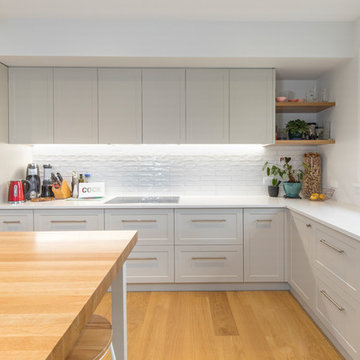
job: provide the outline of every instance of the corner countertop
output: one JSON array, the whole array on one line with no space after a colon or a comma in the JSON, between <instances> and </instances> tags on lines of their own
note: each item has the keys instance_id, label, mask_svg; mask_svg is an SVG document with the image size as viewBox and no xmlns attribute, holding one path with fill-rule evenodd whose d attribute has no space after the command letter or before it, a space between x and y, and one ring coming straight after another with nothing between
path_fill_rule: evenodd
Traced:
<instances>
[{"instance_id":1,"label":"corner countertop","mask_svg":"<svg viewBox=\"0 0 360 360\"><path fill-rule=\"evenodd\" d=\"M180 203L172 204L107 204L105 203L116 196L114 195L102 199L90 200L79 200L71 199L37 203L28 202L21 204L13 205L5 203L0 204L0 210L58 210L85 209L89 210L94 209L140 209L163 208L286 208L309 218L333 229L355 238L360 241L360 206L350 205L331 200L323 202L318 201L314 202L307 200L276 198L271 198L266 196L180 196Z\"/></svg>"}]
</instances>

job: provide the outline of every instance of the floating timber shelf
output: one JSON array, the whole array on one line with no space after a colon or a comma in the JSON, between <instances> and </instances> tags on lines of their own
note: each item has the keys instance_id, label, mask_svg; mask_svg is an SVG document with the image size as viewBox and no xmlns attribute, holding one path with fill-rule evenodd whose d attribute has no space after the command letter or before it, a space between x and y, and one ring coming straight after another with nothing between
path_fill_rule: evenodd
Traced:
<instances>
[{"instance_id":1,"label":"floating timber shelf","mask_svg":"<svg viewBox=\"0 0 360 360\"><path fill-rule=\"evenodd\" d=\"M316 113L320 112L324 110L335 106L335 102L315 102L311 103L287 102L276 102L276 113Z\"/></svg>"},{"instance_id":2,"label":"floating timber shelf","mask_svg":"<svg viewBox=\"0 0 360 360\"><path fill-rule=\"evenodd\" d=\"M275 141L275 145L294 146L305 146L303 145L309 146L313 145L318 145L335 144L335 140L334 139L330 139L328 140L277 140Z\"/></svg>"}]
</instances>

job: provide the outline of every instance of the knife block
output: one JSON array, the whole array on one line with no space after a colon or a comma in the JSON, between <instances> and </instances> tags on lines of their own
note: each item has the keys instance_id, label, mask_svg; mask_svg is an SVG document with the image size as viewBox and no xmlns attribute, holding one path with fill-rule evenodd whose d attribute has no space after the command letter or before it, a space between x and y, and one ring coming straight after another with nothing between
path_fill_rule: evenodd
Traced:
<instances>
[{"instance_id":1,"label":"knife block","mask_svg":"<svg viewBox=\"0 0 360 360\"><path fill-rule=\"evenodd\" d=\"M71 196L71 191L65 179L63 181L59 189L56 189L54 185L53 184L52 189L56 199L63 199L70 198Z\"/></svg>"}]
</instances>

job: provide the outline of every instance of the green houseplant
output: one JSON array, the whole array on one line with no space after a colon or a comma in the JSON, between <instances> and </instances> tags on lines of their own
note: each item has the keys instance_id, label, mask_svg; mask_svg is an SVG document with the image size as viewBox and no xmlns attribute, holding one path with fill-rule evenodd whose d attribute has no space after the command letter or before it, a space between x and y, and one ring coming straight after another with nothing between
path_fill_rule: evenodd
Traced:
<instances>
[{"instance_id":1,"label":"green houseplant","mask_svg":"<svg viewBox=\"0 0 360 360\"><path fill-rule=\"evenodd\" d=\"M265 162L264 166L263 167L263 171L266 171L266 175L268 176L272 176L272 180L271 183L273 184L268 186L268 193L270 197L278 197L279 191L279 186L281 182L278 178L280 177L282 179L285 173L285 170L281 169L281 168L274 164L270 164L269 162Z\"/></svg>"},{"instance_id":2,"label":"green houseplant","mask_svg":"<svg viewBox=\"0 0 360 360\"><path fill-rule=\"evenodd\" d=\"M283 182L283 186L286 196L290 198L298 198L301 190L301 182L305 174L305 170L309 167L303 162L300 168L294 168L291 162L291 157L281 157L280 159L281 165L273 164L268 163L270 162L265 162L263 169L264 171L266 168L266 172L268 176L275 176L272 180L273 186L279 185L280 181L276 178L279 177L282 179L287 178L287 181ZM271 197L270 192L268 187L269 194Z\"/></svg>"},{"instance_id":3,"label":"green houseplant","mask_svg":"<svg viewBox=\"0 0 360 360\"><path fill-rule=\"evenodd\" d=\"M296 140L300 140L307 134L308 134L310 129L309 124L304 121L305 120L295 119L297 120L292 120L287 123L286 128L286 132L288 133L289 139Z\"/></svg>"}]
</instances>

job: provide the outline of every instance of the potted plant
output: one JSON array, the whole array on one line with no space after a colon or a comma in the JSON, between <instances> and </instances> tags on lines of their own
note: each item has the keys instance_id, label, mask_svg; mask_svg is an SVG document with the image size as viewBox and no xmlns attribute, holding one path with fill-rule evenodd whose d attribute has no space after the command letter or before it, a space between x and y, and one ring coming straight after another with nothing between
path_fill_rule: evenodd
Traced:
<instances>
[{"instance_id":1,"label":"potted plant","mask_svg":"<svg viewBox=\"0 0 360 360\"><path fill-rule=\"evenodd\" d=\"M271 183L273 184L268 186L268 193L270 197L278 197L279 191L279 186L281 182L278 178L278 177L283 178L284 173L285 175L285 170L281 169L281 168L274 164L270 164L269 162L265 162L264 166L263 167L263 171L266 170L267 177L268 176L273 176Z\"/></svg>"},{"instance_id":2,"label":"potted plant","mask_svg":"<svg viewBox=\"0 0 360 360\"><path fill-rule=\"evenodd\" d=\"M268 176L274 176L272 183L274 187L279 186L281 181L276 178L279 177L282 179L286 178L289 179L285 182L283 182L283 186L286 196L290 198L299 198L299 194L302 186L301 182L303 179L305 172L304 170L309 167L303 162L301 168L293 168L293 165L291 163L291 157L281 157L280 161L283 165L271 164L266 161L262 169L267 171L266 172ZM269 196L276 196L270 194L275 194L276 189L270 189L272 186L268 186ZM277 189L278 194L279 189Z\"/></svg>"},{"instance_id":3,"label":"potted plant","mask_svg":"<svg viewBox=\"0 0 360 360\"><path fill-rule=\"evenodd\" d=\"M304 179L305 171L303 171L309 167L303 162L301 167L295 169L291 163L291 157L282 157L279 162L283 162L283 168L288 179L285 183L284 181L283 186L286 196L290 198L299 198L299 194L301 190L302 183L300 182Z\"/></svg>"},{"instance_id":4,"label":"potted plant","mask_svg":"<svg viewBox=\"0 0 360 360\"><path fill-rule=\"evenodd\" d=\"M305 135L309 133L310 127L308 123L307 123L303 120L298 119L296 120L292 120L287 123L286 127L286 131L288 134L290 140L302 140Z\"/></svg>"}]
</instances>

